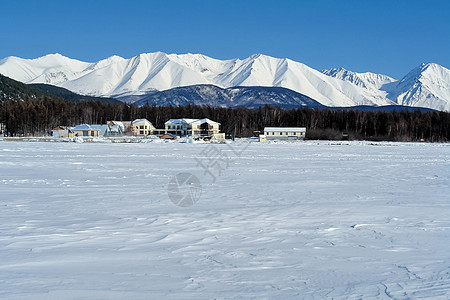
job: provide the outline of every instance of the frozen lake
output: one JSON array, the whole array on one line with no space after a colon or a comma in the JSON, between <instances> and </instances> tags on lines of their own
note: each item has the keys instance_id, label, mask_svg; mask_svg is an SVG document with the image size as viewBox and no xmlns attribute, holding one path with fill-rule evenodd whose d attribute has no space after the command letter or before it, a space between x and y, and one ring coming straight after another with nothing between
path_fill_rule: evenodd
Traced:
<instances>
[{"instance_id":1,"label":"frozen lake","mask_svg":"<svg viewBox=\"0 0 450 300\"><path fill-rule=\"evenodd\" d=\"M346 143L318 142L219 145L168 143L137 143L133 144L0 142L0 299L206 299L239 298L256 299L391 298L400 299L421 298L448 299L450 294L450 144L385 143L351 142ZM171 188L172 195L192 195L195 204L187 207L174 206L168 195L168 183L179 173L193 174L198 180L194 190L182 185L178 191Z\"/></svg>"}]
</instances>

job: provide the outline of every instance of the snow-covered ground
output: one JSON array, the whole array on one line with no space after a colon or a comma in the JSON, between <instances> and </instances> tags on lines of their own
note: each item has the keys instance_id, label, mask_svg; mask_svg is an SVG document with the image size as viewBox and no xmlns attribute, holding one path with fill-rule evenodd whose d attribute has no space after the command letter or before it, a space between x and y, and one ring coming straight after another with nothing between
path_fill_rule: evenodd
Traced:
<instances>
[{"instance_id":1,"label":"snow-covered ground","mask_svg":"<svg viewBox=\"0 0 450 300\"><path fill-rule=\"evenodd\" d=\"M244 298L257 299L342 298L449 299L450 292L450 144L381 143L357 142L346 143L316 142L249 144L247 148L239 143L222 145L167 143L52 143L0 141L0 299L215 299ZM179 172L195 175L201 185L201 194L194 205L182 208L173 204L168 195L168 184ZM179 194L190 192L186 186L180 186Z\"/></svg>"}]
</instances>

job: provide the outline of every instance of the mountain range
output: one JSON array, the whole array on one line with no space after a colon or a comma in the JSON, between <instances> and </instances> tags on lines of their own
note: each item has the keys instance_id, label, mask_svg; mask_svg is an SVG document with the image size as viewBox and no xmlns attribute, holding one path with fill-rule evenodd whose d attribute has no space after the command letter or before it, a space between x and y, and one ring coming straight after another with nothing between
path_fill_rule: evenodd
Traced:
<instances>
[{"instance_id":1,"label":"mountain range","mask_svg":"<svg viewBox=\"0 0 450 300\"><path fill-rule=\"evenodd\" d=\"M243 106L249 108L257 108L266 105L278 106L287 109L303 107L314 108L326 108L322 104L309 97L286 88L276 87L263 87L259 86L253 87L233 87L224 89L213 85L208 85L195 85L170 89L165 91L155 92L145 96L134 103L139 106L147 104L160 106L167 105L177 106L192 105L204 105L206 100L208 105L215 107L236 107Z\"/></svg>"},{"instance_id":2,"label":"mountain range","mask_svg":"<svg viewBox=\"0 0 450 300\"><path fill-rule=\"evenodd\" d=\"M0 74L0 104L6 101L24 101L36 99L44 97L61 98L71 102L92 101L98 101L102 103L122 103L114 98L96 97L77 94L63 88L46 84L25 84Z\"/></svg>"},{"instance_id":3,"label":"mountain range","mask_svg":"<svg viewBox=\"0 0 450 300\"><path fill-rule=\"evenodd\" d=\"M208 90L218 92L217 88L222 89L221 93L225 98L220 100L208 98L219 105L230 105L240 101L233 101L232 93L238 91L237 87L272 87L285 88L301 94L308 99L312 99L326 106L345 107L363 105L375 106L384 105L395 105L420 106L440 110L450 110L450 71L444 67L434 63L424 64L414 69L401 80L397 80L384 75L371 73L357 73L342 69L331 69L320 72L301 63L288 59L281 59L259 54L244 59L218 60L199 54L186 54L180 55L158 52L142 54L128 59L117 56L91 63L68 58L59 54L51 54L35 59L24 59L16 57L8 57L0 60L0 73L24 83L43 83L65 88L79 94L93 96L110 97L129 102L134 101L138 104L151 103L150 99L154 99L159 105L189 103L189 97L181 101L167 96L167 91L176 88L198 85L197 89L192 87L191 92L204 93ZM278 105L297 105L291 98L285 104L281 96L272 101ZM196 100L195 104L207 104L204 97ZM271 90L271 94L281 92L286 95L286 90ZM259 105L249 100L240 100L251 105ZM187 92L182 89L174 89L178 92ZM159 95L157 100L154 95Z\"/></svg>"}]
</instances>

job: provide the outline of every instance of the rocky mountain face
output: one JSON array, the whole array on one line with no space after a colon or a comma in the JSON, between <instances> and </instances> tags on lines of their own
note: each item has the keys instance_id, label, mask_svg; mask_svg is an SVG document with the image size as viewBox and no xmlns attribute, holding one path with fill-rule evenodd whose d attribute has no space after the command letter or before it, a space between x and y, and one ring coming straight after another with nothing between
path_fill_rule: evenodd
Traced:
<instances>
[{"instance_id":1,"label":"rocky mountain face","mask_svg":"<svg viewBox=\"0 0 450 300\"><path fill-rule=\"evenodd\" d=\"M237 107L242 106L250 108L255 108L267 105L279 106L283 108L296 108L300 107L319 108L325 107L313 99L309 97L285 88L273 87L236 87L224 89L213 85L193 85L195 86L181 87L154 93L144 96L134 104L141 106L146 104L160 106L164 105L181 106L190 104L193 105L206 105L214 107Z\"/></svg>"}]
</instances>

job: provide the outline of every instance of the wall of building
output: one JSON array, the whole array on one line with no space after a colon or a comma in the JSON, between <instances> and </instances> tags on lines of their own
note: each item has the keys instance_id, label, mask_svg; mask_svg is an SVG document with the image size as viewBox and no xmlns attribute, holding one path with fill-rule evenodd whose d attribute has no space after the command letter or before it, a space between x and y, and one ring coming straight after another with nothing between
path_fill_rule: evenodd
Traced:
<instances>
[{"instance_id":1,"label":"wall of building","mask_svg":"<svg viewBox=\"0 0 450 300\"><path fill-rule=\"evenodd\" d=\"M283 140L294 139L304 139L305 135L305 132L297 132L269 131L265 131L264 134L265 132L266 139L270 140L277 139Z\"/></svg>"}]
</instances>

